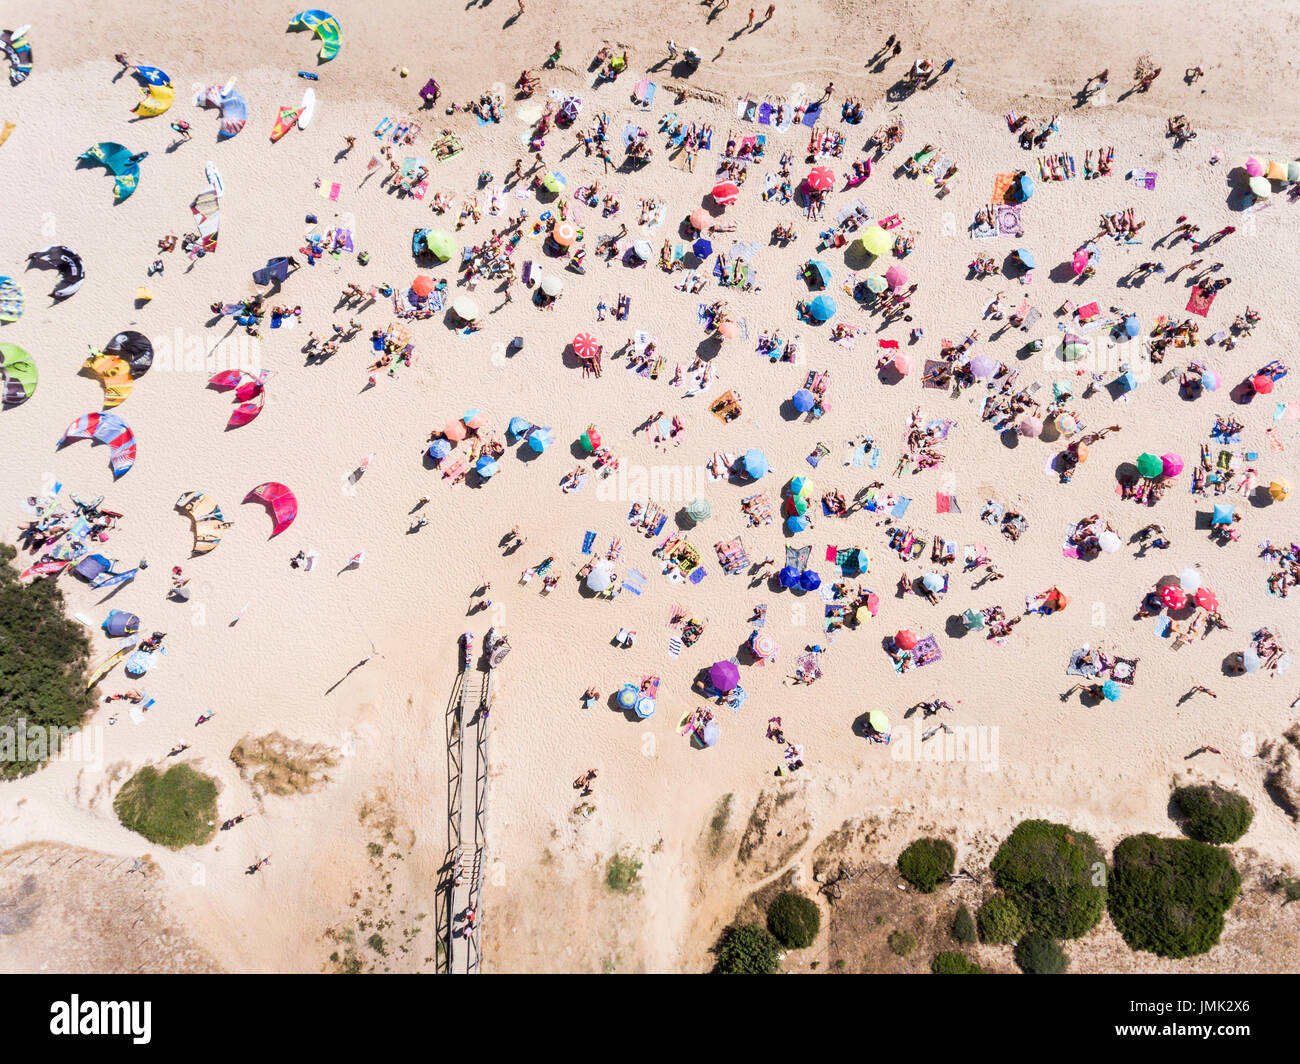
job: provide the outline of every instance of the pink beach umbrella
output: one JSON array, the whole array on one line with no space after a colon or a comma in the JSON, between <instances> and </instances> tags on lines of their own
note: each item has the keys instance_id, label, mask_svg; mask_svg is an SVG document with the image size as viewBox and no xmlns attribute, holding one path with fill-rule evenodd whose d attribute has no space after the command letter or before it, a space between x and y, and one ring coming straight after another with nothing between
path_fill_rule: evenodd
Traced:
<instances>
[{"instance_id":1,"label":"pink beach umbrella","mask_svg":"<svg viewBox=\"0 0 1300 1064\"><path fill-rule=\"evenodd\" d=\"M1082 249L1078 249L1074 254L1072 262L1073 271L1075 275L1081 275L1087 266L1089 257L1088 252Z\"/></svg>"},{"instance_id":2,"label":"pink beach umbrella","mask_svg":"<svg viewBox=\"0 0 1300 1064\"><path fill-rule=\"evenodd\" d=\"M897 265L893 265L885 272L885 281L896 291L906 285L908 281L908 275L905 269Z\"/></svg>"},{"instance_id":3,"label":"pink beach umbrella","mask_svg":"<svg viewBox=\"0 0 1300 1064\"><path fill-rule=\"evenodd\" d=\"M1026 416L1020 423L1018 427L1020 434L1027 437L1035 438L1040 436L1043 430L1043 423L1041 419L1031 416Z\"/></svg>"},{"instance_id":4,"label":"pink beach umbrella","mask_svg":"<svg viewBox=\"0 0 1300 1064\"><path fill-rule=\"evenodd\" d=\"M1253 391L1258 394L1268 394L1272 392L1274 388L1274 381L1269 375L1261 374L1252 378L1250 382Z\"/></svg>"},{"instance_id":5,"label":"pink beach umbrella","mask_svg":"<svg viewBox=\"0 0 1300 1064\"><path fill-rule=\"evenodd\" d=\"M1256 157L1251 157L1247 159L1246 168L1247 174L1252 177L1261 176L1264 172L1263 164Z\"/></svg>"},{"instance_id":6,"label":"pink beach umbrella","mask_svg":"<svg viewBox=\"0 0 1300 1064\"><path fill-rule=\"evenodd\" d=\"M1184 462L1178 454L1170 452L1161 456L1164 477L1176 477L1184 470Z\"/></svg>"},{"instance_id":7,"label":"pink beach umbrella","mask_svg":"<svg viewBox=\"0 0 1300 1064\"><path fill-rule=\"evenodd\" d=\"M980 379L985 379L991 376L996 368L996 361L988 355L977 355L970 360L969 367L973 376Z\"/></svg>"},{"instance_id":8,"label":"pink beach umbrella","mask_svg":"<svg viewBox=\"0 0 1300 1064\"><path fill-rule=\"evenodd\" d=\"M1216 594L1212 590L1202 587L1196 590L1195 595L1195 602L1197 606L1208 610L1213 611L1218 609L1218 602Z\"/></svg>"},{"instance_id":9,"label":"pink beach umbrella","mask_svg":"<svg viewBox=\"0 0 1300 1064\"><path fill-rule=\"evenodd\" d=\"M754 652L757 657L765 659L772 657L777 652L777 645L774 639L770 635L760 634L755 639L753 645Z\"/></svg>"},{"instance_id":10,"label":"pink beach umbrella","mask_svg":"<svg viewBox=\"0 0 1300 1064\"><path fill-rule=\"evenodd\" d=\"M1211 369L1206 369L1201 377L1201 383L1205 389L1212 392L1217 390L1221 383L1221 379L1217 372Z\"/></svg>"},{"instance_id":11,"label":"pink beach umbrella","mask_svg":"<svg viewBox=\"0 0 1300 1064\"><path fill-rule=\"evenodd\" d=\"M912 370L912 362L909 356L901 352L893 357L892 361L892 365L896 373L900 376L907 376Z\"/></svg>"}]
</instances>

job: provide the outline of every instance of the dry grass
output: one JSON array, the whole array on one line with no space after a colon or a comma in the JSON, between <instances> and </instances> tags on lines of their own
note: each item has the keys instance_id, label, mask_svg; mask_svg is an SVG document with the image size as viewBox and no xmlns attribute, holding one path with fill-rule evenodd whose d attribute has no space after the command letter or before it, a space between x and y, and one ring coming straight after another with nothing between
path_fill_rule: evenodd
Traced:
<instances>
[{"instance_id":1,"label":"dry grass","mask_svg":"<svg viewBox=\"0 0 1300 1064\"><path fill-rule=\"evenodd\" d=\"M339 751L324 744L316 744L290 739L277 731L260 737L244 736L236 743L229 756L258 797L269 795L284 796L311 793L331 781L326 771L339 763Z\"/></svg>"}]
</instances>

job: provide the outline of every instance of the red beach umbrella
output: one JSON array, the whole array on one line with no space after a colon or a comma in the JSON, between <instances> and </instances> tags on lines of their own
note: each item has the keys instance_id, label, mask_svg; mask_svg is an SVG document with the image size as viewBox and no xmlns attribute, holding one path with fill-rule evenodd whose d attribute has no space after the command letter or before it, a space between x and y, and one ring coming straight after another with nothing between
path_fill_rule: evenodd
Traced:
<instances>
[{"instance_id":1,"label":"red beach umbrella","mask_svg":"<svg viewBox=\"0 0 1300 1064\"><path fill-rule=\"evenodd\" d=\"M1184 608L1187 603L1187 594L1180 586L1169 584L1161 589L1160 598L1164 606L1171 610L1178 610Z\"/></svg>"},{"instance_id":2,"label":"red beach umbrella","mask_svg":"<svg viewBox=\"0 0 1300 1064\"><path fill-rule=\"evenodd\" d=\"M725 206L735 203L739 197L740 191L739 187L735 182L723 180L717 183L712 190L712 198L719 204Z\"/></svg>"},{"instance_id":3,"label":"red beach umbrella","mask_svg":"<svg viewBox=\"0 0 1300 1064\"><path fill-rule=\"evenodd\" d=\"M1218 602L1216 594L1212 590L1202 587L1197 589L1195 596L1195 601L1196 605L1208 610L1213 611L1218 609Z\"/></svg>"},{"instance_id":4,"label":"red beach umbrella","mask_svg":"<svg viewBox=\"0 0 1300 1064\"><path fill-rule=\"evenodd\" d=\"M829 167L819 166L811 170L806 180L808 187L816 191L826 191L834 188L835 182L835 174Z\"/></svg>"},{"instance_id":5,"label":"red beach umbrella","mask_svg":"<svg viewBox=\"0 0 1300 1064\"><path fill-rule=\"evenodd\" d=\"M600 346L592 335L588 333L580 333L572 340L572 346L575 353L580 359L587 360L594 358L599 352Z\"/></svg>"},{"instance_id":6,"label":"red beach umbrella","mask_svg":"<svg viewBox=\"0 0 1300 1064\"><path fill-rule=\"evenodd\" d=\"M910 630L904 629L897 632L895 636L895 643L903 650L913 650L919 641L918 636Z\"/></svg>"}]
</instances>

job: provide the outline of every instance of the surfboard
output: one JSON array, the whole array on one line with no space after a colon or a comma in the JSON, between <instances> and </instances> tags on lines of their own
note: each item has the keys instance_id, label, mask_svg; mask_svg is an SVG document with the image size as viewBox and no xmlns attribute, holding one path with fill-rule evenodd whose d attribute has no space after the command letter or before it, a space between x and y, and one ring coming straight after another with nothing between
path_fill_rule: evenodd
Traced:
<instances>
[{"instance_id":1,"label":"surfboard","mask_svg":"<svg viewBox=\"0 0 1300 1064\"><path fill-rule=\"evenodd\" d=\"M235 85L237 80L237 76L232 76L228 81L221 85L221 94L223 97L229 95Z\"/></svg>"},{"instance_id":2,"label":"surfboard","mask_svg":"<svg viewBox=\"0 0 1300 1064\"><path fill-rule=\"evenodd\" d=\"M278 141L293 127L299 116L299 109L281 106L278 117L270 136L272 142Z\"/></svg>"},{"instance_id":3,"label":"surfboard","mask_svg":"<svg viewBox=\"0 0 1300 1064\"><path fill-rule=\"evenodd\" d=\"M212 161L206 162L206 175L210 186L219 199L224 196L224 184L218 170Z\"/></svg>"},{"instance_id":4,"label":"surfboard","mask_svg":"<svg viewBox=\"0 0 1300 1064\"><path fill-rule=\"evenodd\" d=\"M303 99L299 109L300 112L297 124L300 129L306 129L314 114L315 98L314 89L309 86L304 93Z\"/></svg>"}]
</instances>

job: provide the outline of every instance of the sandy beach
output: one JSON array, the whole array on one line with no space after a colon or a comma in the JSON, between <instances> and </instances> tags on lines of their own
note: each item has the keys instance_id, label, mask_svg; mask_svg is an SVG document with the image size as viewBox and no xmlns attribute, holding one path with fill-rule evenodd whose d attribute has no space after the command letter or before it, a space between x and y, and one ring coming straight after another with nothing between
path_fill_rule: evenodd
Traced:
<instances>
[{"instance_id":1,"label":"sandy beach","mask_svg":"<svg viewBox=\"0 0 1300 1064\"><path fill-rule=\"evenodd\" d=\"M150 863L147 893L167 944L43 955L47 917L0 937L0 969L333 971L354 943L382 933L387 950L361 949L367 971L434 971L436 884L446 864L447 705L458 676L461 633L507 632L513 651L494 672L482 924L484 972L705 972L717 937L754 892L789 875L810 886L838 833L856 830L852 860L889 866L919 833L949 837L972 873L1021 819L1053 819L1092 833L1106 850L1133 832L1173 833L1168 798L1176 783L1216 781L1250 798L1256 818L1234 852L1258 881L1300 866L1298 827L1266 784L1279 737L1296 723L1300 672L1226 673L1260 628L1296 653L1300 594L1271 594L1261 543L1291 544L1299 502L1269 500L1268 484L1297 476L1296 377L1243 401L1232 389L1293 347L1289 269L1300 235L1300 208L1289 184L1250 207L1246 160L1294 160L1300 121L1287 93L1300 26L1280 1L1241 11L1066 2L1026 19L993 2L779 4L771 20L680 1L655 14L626 3L441 4L335 3L343 48L325 64L308 32L286 32L290 8L182 0L150 15L113 0L85 27L30 9L33 74L1 94L4 253L0 270L23 285L26 309L0 336L30 352L41 375L33 397L0 413L7 543L31 517L22 503L55 485L124 515L99 551L143 571L109 593L59 575L70 613L88 620L97 663L117 646L97 627L113 607L166 634L166 653L140 682L110 672L101 693L141 686L156 703L135 723L123 703L101 704L87 724L93 756L0 784L0 898L31 860L48 895L94 889L48 862L73 850ZM457 264L414 261L412 230L447 229L462 249L483 243L526 211L514 258L564 282L553 310L536 306L537 287L476 282L481 328L466 335L442 314L405 322L413 363L370 378L371 332L397 322L391 297L345 306L345 286L407 288L424 273L462 295ZM1052 424L1036 439L980 419L991 387L923 388L922 366L976 329L970 353L1004 363L1045 407L1062 385L1083 433L1118 425L1063 484L1055 462L1070 441ZM1214 951L1180 963L1129 952L1108 920L1070 949L1079 971L1296 971L1300 906L1265 911L1242 902ZM255 815L202 847L156 847L118 823L112 796L140 766L182 760L218 780L220 816ZM105 446L59 436L105 397L81 361L125 328L150 337L156 361L115 411L136 433L135 466L114 481ZM552 430L544 453L510 442L494 476L454 485L428 459L429 434L473 409L498 441L513 417ZM506 181L542 110L569 96L582 100L574 130L549 129L541 152L588 252L579 274L532 227L559 199ZM689 244L680 223L703 206L716 252L754 243L749 290L719 286L706 259L699 294L657 266L661 244ZM1195 568L1228 626L1178 646L1137 608L1158 580ZM310 793L269 794L230 758L240 739L275 734L330 754ZM783 590L772 574L803 545L822 580L876 593L879 612L862 624L827 633L822 592ZM266 301L303 309L297 326L249 332L208 309L264 293L251 274L277 255L304 261ZM819 235L854 201L916 241L910 255L867 261L853 238L819 252ZM1146 360L1157 319L1184 320L1197 258L1232 280L1198 322L1201 343ZM744 100L817 100L835 82L819 126L845 136L843 155L807 161L811 126L747 122ZM209 160L224 179L218 249L194 260L156 249L166 233L188 233ZM1084 644L1141 663L1117 702L1081 700L1065 667ZM1037 187L1019 211L1024 234L973 240L970 227L1001 175L1026 169ZM420 125L414 143L393 148L430 168L424 199L396 193L374 129L386 118ZM795 187L818 164L836 175L821 220L761 192L787 150ZM916 286L908 316L891 324L852 297L852 283L896 264ZM1116 481L1145 453L1181 455L1187 469L1151 507L1121 497ZM1102 322L1137 315L1142 333L1122 346L1094 326L1087 362L1061 361L1062 337L1082 327L1062 306L1097 301ZM619 164L625 125L645 128L652 162L608 172L575 136L605 114ZM1205 445L1257 470L1258 491L1193 494L1190 473ZM233 523L214 551L191 558L192 526L172 505L186 491L205 491ZM103 140L146 152L135 193L115 206L111 178L76 155ZM733 206L709 196L729 134L767 137ZM1002 641L965 628L961 614L1001 605L1009 619L1052 586L1071 599L1057 615L1027 614ZM950 424L936 468L897 472L913 410ZM236 401L207 382L229 368L269 371L261 415L228 429ZM165 116L136 118L137 84L113 53L168 71L177 97ZM610 601L589 593L577 573L619 539L618 582L635 569L647 580ZM747 701L735 713L691 690L702 669L735 656ZM85 265L81 290L54 301L56 274L25 268L28 251L73 247ZM806 259L826 263L838 313L824 325L798 320ZM248 124L229 140L194 95L237 76ZM1119 535L1120 549L1083 559L1062 551L1071 525L1095 513ZM857 188L843 187L871 132L902 116L905 135ZM854 498L876 480L907 509L822 516L823 492ZM898 673L887 647L900 629L936 638L943 660ZM707 475L713 455L761 448L772 471L755 483ZM655 550L674 531L699 549L705 578L673 581ZM928 143L957 170L947 191L895 171ZM293 489L299 515L280 535L250 489L270 481ZM655 252L642 266L597 257L596 244L623 224ZM815 480L808 531L783 528L782 490L799 475ZM649 675L660 677L655 715L639 721L611 698ZM279 107L296 105L310 84L318 102L309 128L268 140ZM671 151L662 118L712 126L712 150ZM956 62L924 92L890 93L916 59ZM305 262L306 234L349 229L355 252ZM306 339L355 318L361 329L327 360L308 359ZM699 321L699 307L723 299L743 332L719 345ZM1037 259L1031 275L972 276L977 254L1004 262L1020 247ZM828 373L827 410L814 419L790 408L811 372ZM1060 125L1045 147L1022 151L1006 112ZM724 573L713 545L736 538L769 575ZM604 885L613 854L640 860L640 889L625 897ZM635 334L651 334L665 364L655 377L627 369ZM1130 208L1145 225L1130 244L1098 233L1100 216ZM705 750L682 733L687 714L713 707L721 739ZM1194 357L1222 376L1220 388L1191 399L1178 379ZM657 536L628 525L653 484L669 517ZM1168 239L1180 216L1226 238L1202 251ZM895 588L934 570L949 577L937 606ZM585 375L569 344L587 332L603 346L603 374ZM1026 300L1041 316L1025 331L985 314L998 291L1007 313ZM1026 519L1015 542L980 517L987 499ZM578 440L594 424L619 468L603 477ZM762 667L747 649L760 604L777 656ZM1207 523L1215 502L1236 505L1239 539L1216 539ZM1063 152L1080 165L1074 180L1040 180L1037 159ZM893 720L890 744L869 743L854 724L872 709ZM783 777L771 717L802 750L803 767ZM700 354L713 372L703 395L670 381ZM1204 342L1251 308L1261 319L1231 347ZM775 329L799 347L794 363L769 360L757 342ZM621 201L616 217L574 198L593 179ZM1134 64L1147 51L1163 71L1148 92L1130 94ZM899 526L927 541L923 556L904 562L887 538ZM914 368L899 381L876 371L893 340ZM776 520L750 528L740 502L765 492ZM604 46L628 55L628 70L594 86ZM498 94L500 123L446 107ZM1004 580L962 566L965 545L982 545ZM1084 179L1084 153L1114 146L1110 175ZM682 428L658 444L639 427L660 410ZM863 574L843 578L831 547L868 555ZM1165 130L1170 115L1187 114L1198 134L1178 148ZM1076 277L1071 257L1092 240L1100 250L1094 275ZM823 675L810 686L790 679L811 646ZM692 73L668 57L666 38L704 57ZM1242 423L1238 445L1211 439L1217 416ZM725 424L709 407L731 389L743 412ZM443 162L431 146L447 129L465 150ZM551 555L556 587L519 577ZM1110 85L1076 107L1081 86L1107 67ZM679 511L703 495L713 514L695 527ZM957 544L955 563L930 562L933 538ZM1172 543L1156 550L1135 537L1155 521ZM657 224L638 224L640 197L664 204ZM188 577L188 602L168 600L175 565ZM891 33L903 49L879 69L870 62ZM684 648L674 608L705 629ZM541 79L529 100L511 88L524 68ZM953 708L929 719L908 708L935 698ZM845 96L863 101L860 123L840 121ZM431 74L442 92L431 109L416 94ZM578 797L574 777L599 769L591 797ZM858 326L852 347L830 339L837 322ZM658 85L649 108L632 99L643 77ZM457 213L475 197L482 217L456 229ZM588 471L582 491L560 489L576 466ZM310 573L289 563L300 550L319 554ZM1111 388L1129 358L1138 386ZM430 209L438 191L456 197L445 215ZM786 222L799 236L784 247L771 234Z\"/></svg>"}]
</instances>

